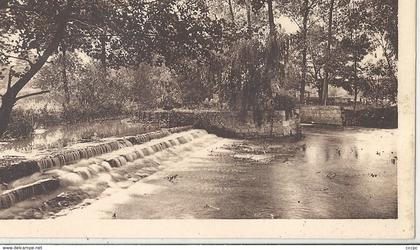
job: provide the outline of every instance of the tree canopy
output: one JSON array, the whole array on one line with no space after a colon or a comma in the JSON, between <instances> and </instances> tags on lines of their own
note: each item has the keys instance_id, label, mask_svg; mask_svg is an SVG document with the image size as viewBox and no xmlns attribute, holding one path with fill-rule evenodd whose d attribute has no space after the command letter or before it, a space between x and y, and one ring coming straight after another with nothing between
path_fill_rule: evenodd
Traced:
<instances>
[{"instance_id":1,"label":"tree canopy","mask_svg":"<svg viewBox=\"0 0 420 250\"><path fill-rule=\"evenodd\" d=\"M299 94L301 104L305 104L308 87L317 88L323 106L328 102L328 85L341 86L356 97L362 95L375 99L372 94L375 86L384 83L389 91L383 94L389 101L394 102L397 83L398 36L398 0L379 1L333 0L326 1L312 0L151 0L5 0L0 3L0 75L4 84L0 85L1 104L0 109L0 134L4 133L16 102L25 98L49 92L64 97L63 106L66 110L80 91L90 93L95 103L104 103L102 99L113 94L107 92L114 83L127 91L125 100L144 103L138 97L146 98L152 94L169 96L180 105L194 105L218 95L227 108L246 110L272 109L277 96ZM23 94L22 90L32 82L37 86L42 87L40 91ZM366 62L367 58L379 51L383 54L376 60ZM295 26L296 32L286 34L285 27ZM372 75L378 76L374 85ZM164 100L160 97L153 100Z\"/></svg>"}]
</instances>

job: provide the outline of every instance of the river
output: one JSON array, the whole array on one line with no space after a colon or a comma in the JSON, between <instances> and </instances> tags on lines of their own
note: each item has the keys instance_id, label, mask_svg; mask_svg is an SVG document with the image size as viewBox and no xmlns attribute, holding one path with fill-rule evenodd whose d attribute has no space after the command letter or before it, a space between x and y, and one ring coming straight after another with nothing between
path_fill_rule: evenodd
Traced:
<instances>
[{"instance_id":1,"label":"river","mask_svg":"<svg viewBox=\"0 0 420 250\"><path fill-rule=\"evenodd\" d=\"M61 220L84 219L179 219L183 218L206 219L303 219L354 219L358 218L385 219L397 218L397 175L396 130L356 128L348 127L344 128L303 126L304 139L298 141L290 140L238 140L222 138L204 132L202 136L186 144L162 151L150 157L146 165L144 160L132 163L126 171L113 169L105 189L103 186L104 176L93 179L84 185L65 189L59 192L80 191L83 202L59 210L49 209L38 210L41 202L49 199L58 193L35 200L19 203L13 208L0 212L1 218L52 218ZM100 192L92 192L100 186ZM137 176L145 177L132 180ZM118 174L121 178L113 178Z\"/></svg>"}]
</instances>

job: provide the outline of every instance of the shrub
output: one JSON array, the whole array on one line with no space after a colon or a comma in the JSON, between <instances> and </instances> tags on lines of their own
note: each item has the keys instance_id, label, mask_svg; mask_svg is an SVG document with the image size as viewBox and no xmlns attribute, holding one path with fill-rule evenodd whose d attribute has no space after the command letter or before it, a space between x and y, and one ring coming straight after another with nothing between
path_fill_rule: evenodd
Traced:
<instances>
[{"instance_id":1,"label":"shrub","mask_svg":"<svg viewBox=\"0 0 420 250\"><path fill-rule=\"evenodd\" d=\"M294 97L287 95L278 95L274 97L273 101L274 101L273 105L275 110L290 110L295 108L297 103L296 97L295 99Z\"/></svg>"},{"instance_id":2,"label":"shrub","mask_svg":"<svg viewBox=\"0 0 420 250\"><path fill-rule=\"evenodd\" d=\"M175 108L179 108L181 105L177 100L170 95L168 95L164 97L162 102L162 106L164 110L171 110Z\"/></svg>"},{"instance_id":3,"label":"shrub","mask_svg":"<svg viewBox=\"0 0 420 250\"><path fill-rule=\"evenodd\" d=\"M291 96L284 94L282 95L278 95L274 97L273 102L273 106L274 110L284 110L286 114L286 119L287 119L292 116L292 113L295 108L297 103L298 103L297 99Z\"/></svg>"},{"instance_id":4,"label":"shrub","mask_svg":"<svg viewBox=\"0 0 420 250\"><path fill-rule=\"evenodd\" d=\"M346 124L351 125L376 128L398 128L398 114L397 105L392 107L378 108L370 108L356 111L350 110L346 110L345 117L346 115Z\"/></svg>"},{"instance_id":5,"label":"shrub","mask_svg":"<svg viewBox=\"0 0 420 250\"><path fill-rule=\"evenodd\" d=\"M33 134L34 130L34 125L33 116L30 112L19 109L13 111L10 123L6 132L5 137L14 138L25 138L29 137Z\"/></svg>"}]
</instances>

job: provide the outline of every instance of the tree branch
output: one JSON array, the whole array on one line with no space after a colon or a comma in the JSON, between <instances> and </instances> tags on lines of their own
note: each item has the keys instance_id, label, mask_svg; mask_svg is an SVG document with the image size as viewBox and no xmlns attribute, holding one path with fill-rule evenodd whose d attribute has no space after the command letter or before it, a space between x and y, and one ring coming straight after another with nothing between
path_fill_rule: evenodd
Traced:
<instances>
[{"instance_id":1,"label":"tree branch","mask_svg":"<svg viewBox=\"0 0 420 250\"><path fill-rule=\"evenodd\" d=\"M94 28L98 29L103 32L104 32L104 28L96 25L90 24L75 18L69 18L69 21L75 21L83 25Z\"/></svg>"},{"instance_id":2,"label":"tree branch","mask_svg":"<svg viewBox=\"0 0 420 250\"><path fill-rule=\"evenodd\" d=\"M27 72L16 82L12 88L13 90L13 94L16 96L18 93L43 66L50 56L57 48L61 39L62 39L65 34L65 28L67 23L68 17L72 8L73 0L69 0L67 6L57 18L56 27L50 42L42 54L42 56L38 58L37 62L32 65L31 69Z\"/></svg>"},{"instance_id":3,"label":"tree branch","mask_svg":"<svg viewBox=\"0 0 420 250\"><path fill-rule=\"evenodd\" d=\"M291 18L294 23L295 21L295 23L298 27L301 32L303 28L300 24L300 23L295 17L291 16L289 17Z\"/></svg>"},{"instance_id":4,"label":"tree branch","mask_svg":"<svg viewBox=\"0 0 420 250\"><path fill-rule=\"evenodd\" d=\"M33 65L33 61L32 63L29 59L15 56L4 54L5 57L10 58L16 59L19 60L25 61L31 66Z\"/></svg>"},{"instance_id":5,"label":"tree branch","mask_svg":"<svg viewBox=\"0 0 420 250\"><path fill-rule=\"evenodd\" d=\"M11 88L11 84L13 75L13 67L12 65L9 69L8 82L7 86L7 90L9 90Z\"/></svg>"},{"instance_id":6,"label":"tree branch","mask_svg":"<svg viewBox=\"0 0 420 250\"><path fill-rule=\"evenodd\" d=\"M315 7L316 4L318 4L318 1L314 0L310 3L310 4L308 8L311 9L314 7Z\"/></svg>"},{"instance_id":7,"label":"tree branch","mask_svg":"<svg viewBox=\"0 0 420 250\"><path fill-rule=\"evenodd\" d=\"M48 90L44 90L46 91L43 91L32 93L25 95L17 97L16 100L17 101L21 99L37 95L39 95L51 92Z\"/></svg>"}]
</instances>

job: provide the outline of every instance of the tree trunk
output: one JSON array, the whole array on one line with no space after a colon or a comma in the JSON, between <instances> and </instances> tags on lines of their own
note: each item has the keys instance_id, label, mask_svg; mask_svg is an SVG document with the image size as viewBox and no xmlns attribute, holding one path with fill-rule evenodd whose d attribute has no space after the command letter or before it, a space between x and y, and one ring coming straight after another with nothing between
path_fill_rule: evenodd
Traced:
<instances>
[{"instance_id":1,"label":"tree trunk","mask_svg":"<svg viewBox=\"0 0 420 250\"><path fill-rule=\"evenodd\" d=\"M314 77L314 82L316 83L318 96L320 104L322 102L323 92L323 86L321 82L321 84L319 83L323 80L321 79L319 79L318 76L317 72L315 70Z\"/></svg>"},{"instance_id":2,"label":"tree trunk","mask_svg":"<svg viewBox=\"0 0 420 250\"><path fill-rule=\"evenodd\" d=\"M9 88L2 98L2 104L0 107L0 137L3 136L7 129L10 121L12 110L13 107L16 101L16 99L12 92L11 92Z\"/></svg>"},{"instance_id":3,"label":"tree trunk","mask_svg":"<svg viewBox=\"0 0 420 250\"><path fill-rule=\"evenodd\" d=\"M308 0L304 0L304 6L303 21L302 38L303 42L302 55L302 74L301 78L300 95L300 103L303 104L305 103L305 88L306 84L307 64L307 31L308 31L307 27L309 15L309 11Z\"/></svg>"},{"instance_id":4,"label":"tree trunk","mask_svg":"<svg viewBox=\"0 0 420 250\"><path fill-rule=\"evenodd\" d=\"M251 37L252 33L251 16L252 7L251 4L251 0L247 0L246 2L247 8L246 6L247 10L247 26L248 26L247 28L249 36Z\"/></svg>"},{"instance_id":5,"label":"tree trunk","mask_svg":"<svg viewBox=\"0 0 420 250\"><path fill-rule=\"evenodd\" d=\"M70 94L68 82L67 71L67 60L66 55L67 57L66 50L67 49L65 44L63 41L62 48L62 70L63 84L64 96L64 100L63 105L64 111L66 114L68 110L68 106L70 102Z\"/></svg>"},{"instance_id":6,"label":"tree trunk","mask_svg":"<svg viewBox=\"0 0 420 250\"><path fill-rule=\"evenodd\" d=\"M100 39L101 47L101 67L105 74L107 66L106 63L106 34L105 32L101 35Z\"/></svg>"},{"instance_id":7,"label":"tree trunk","mask_svg":"<svg viewBox=\"0 0 420 250\"><path fill-rule=\"evenodd\" d=\"M56 29L50 43L48 45L41 56L39 58L36 63L32 64L30 69L25 73L23 75L13 86L9 86L5 93L2 97L2 102L0 108L0 136L4 135L7 129L10 119L12 111L14 105L18 99L17 95L26 85L32 78L42 67L51 55L56 51L61 40L65 33L65 27L67 22L70 9L71 9L72 1L68 1L68 5L61 15L57 17L57 24Z\"/></svg>"},{"instance_id":8,"label":"tree trunk","mask_svg":"<svg viewBox=\"0 0 420 250\"><path fill-rule=\"evenodd\" d=\"M323 98L323 86L320 86L318 90L318 94L319 102L321 103L323 99L322 96Z\"/></svg>"},{"instance_id":9,"label":"tree trunk","mask_svg":"<svg viewBox=\"0 0 420 250\"><path fill-rule=\"evenodd\" d=\"M284 64L284 69L285 77L287 77L288 73L288 69L289 55L290 39L288 38L286 38L285 43L285 47Z\"/></svg>"},{"instance_id":10,"label":"tree trunk","mask_svg":"<svg viewBox=\"0 0 420 250\"><path fill-rule=\"evenodd\" d=\"M270 35L273 36L275 35L275 30L274 15L273 11L272 0L267 0L268 14L268 19Z\"/></svg>"},{"instance_id":11,"label":"tree trunk","mask_svg":"<svg viewBox=\"0 0 420 250\"><path fill-rule=\"evenodd\" d=\"M231 19L232 23L236 24L235 23L235 18L232 2L232 0L228 0L230 15L231 15Z\"/></svg>"},{"instance_id":12,"label":"tree trunk","mask_svg":"<svg viewBox=\"0 0 420 250\"><path fill-rule=\"evenodd\" d=\"M323 92L322 87L323 89L322 82L322 77L320 72L320 68L318 68L314 62L315 61L312 61L313 75L312 75L315 86L317 90L318 98L319 99L318 102L321 103L322 103L322 98ZM313 54L312 57L314 58Z\"/></svg>"},{"instance_id":13,"label":"tree trunk","mask_svg":"<svg viewBox=\"0 0 420 250\"><path fill-rule=\"evenodd\" d=\"M357 104L358 88L357 83L355 83L354 90L354 105L353 109L355 113L357 108Z\"/></svg>"},{"instance_id":14,"label":"tree trunk","mask_svg":"<svg viewBox=\"0 0 420 250\"><path fill-rule=\"evenodd\" d=\"M356 59L355 54L353 54L354 62L354 112L356 112L357 104L358 87L358 82L357 67L357 63ZM356 52L352 52L354 53Z\"/></svg>"},{"instance_id":15,"label":"tree trunk","mask_svg":"<svg viewBox=\"0 0 420 250\"><path fill-rule=\"evenodd\" d=\"M323 84L322 104L326 106L327 105L328 95L328 84L330 65L330 54L332 38L332 22L333 18L334 0L330 0L329 16L328 31L327 51L326 52L326 62L324 71L325 73Z\"/></svg>"}]
</instances>

